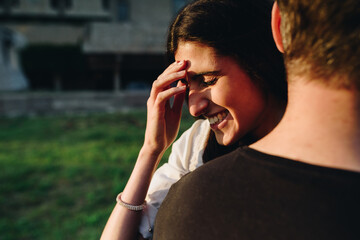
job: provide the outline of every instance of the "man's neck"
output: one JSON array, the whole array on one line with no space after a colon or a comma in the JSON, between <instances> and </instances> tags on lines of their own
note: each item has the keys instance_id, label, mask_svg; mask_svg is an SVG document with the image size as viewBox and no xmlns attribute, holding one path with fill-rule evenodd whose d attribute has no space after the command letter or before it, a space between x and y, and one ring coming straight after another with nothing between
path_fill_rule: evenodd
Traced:
<instances>
[{"instance_id":1,"label":"man's neck","mask_svg":"<svg viewBox=\"0 0 360 240\"><path fill-rule=\"evenodd\" d=\"M335 89L327 88L317 83L304 83L297 80L289 85L289 100L287 109L283 118L277 127L269 134L262 139L250 146L255 149L263 152L292 159L301 161L312 164L329 167L351 170L360 172L360 92L355 90Z\"/></svg>"}]
</instances>

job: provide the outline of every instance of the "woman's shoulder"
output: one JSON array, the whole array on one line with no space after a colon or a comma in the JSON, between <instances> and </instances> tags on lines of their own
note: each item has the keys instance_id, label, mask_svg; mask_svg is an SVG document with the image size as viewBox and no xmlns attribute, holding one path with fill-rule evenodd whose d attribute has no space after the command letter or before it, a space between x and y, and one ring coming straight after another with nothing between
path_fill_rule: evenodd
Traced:
<instances>
[{"instance_id":1,"label":"woman's shoulder","mask_svg":"<svg viewBox=\"0 0 360 240\"><path fill-rule=\"evenodd\" d=\"M196 120L191 127L184 132L179 138L179 139L175 141L172 147L172 151L168 162L180 162L184 169L191 171L195 169L199 166L203 164L203 153L208 141L210 133L210 127L208 121L204 120Z\"/></svg>"},{"instance_id":2,"label":"woman's shoulder","mask_svg":"<svg viewBox=\"0 0 360 240\"><path fill-rule=\"evenodd\" d=\"M195 131L210 130L210 126L208 120L203 119L199 119L195 121L189 129L193 129L191 130Z\"/></svg>"},{"instance_id":3,"label":"woman's shoulder","mask_svg":"<svg viewBox=\"0 0 360 240\"><path fill-rule=\"evenodd\" d=\"M200 120L196 120L189 129L188 129L180 136L179 140L181 141L181 139L188 141L191 139L196 139L196 142L202 142L207 141L210 132L210 128L209 124L207 120L199 119Z\"/></svg>"}]
</instances>

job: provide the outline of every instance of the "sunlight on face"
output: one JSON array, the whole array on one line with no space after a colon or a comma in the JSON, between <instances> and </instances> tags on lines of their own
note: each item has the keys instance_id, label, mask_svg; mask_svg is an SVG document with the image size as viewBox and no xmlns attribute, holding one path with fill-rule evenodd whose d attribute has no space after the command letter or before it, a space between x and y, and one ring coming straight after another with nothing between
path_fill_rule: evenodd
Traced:
<instances>
[{"instance_id":1,"label":"sunlight on face","mask_svg":"<svg viewBox=\"0 0 360 240\"><path fill-rule=\"evenodd\" d=\"M175 55L175 60L187 60L187 77L189 85L189 111L194 116L203 116L207 118L219 144L226 145L232 144L239 140L246 135L250 134L256 130L261 121L266 106L264 94L256 87L249 77L231 57L217 57L212 47L192 42L180 42Z\"/></svg>"}]
</instances>

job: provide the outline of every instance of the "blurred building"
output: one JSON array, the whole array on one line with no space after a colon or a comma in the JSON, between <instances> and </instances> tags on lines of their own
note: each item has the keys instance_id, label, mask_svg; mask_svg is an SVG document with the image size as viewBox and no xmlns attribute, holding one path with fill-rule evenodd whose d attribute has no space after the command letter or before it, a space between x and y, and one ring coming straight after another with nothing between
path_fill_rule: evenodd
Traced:
<instances>
[{"instance_id":1,"label":"blurred building","mask_svg":"<svg viewBox=\"0 0 360 240\"><path fill-rule=\"evenodd\" d=\"M167 63L165 57L167 28L177 11L190 0L0 0L0 26L20 34L26 38L27 44L21 53L21 65L29 82L30 90L54 90L58 91L81 90L119 91L121 89L138 89L150 87L151 83L164 69Z\"/></svg>"}]
</instances>

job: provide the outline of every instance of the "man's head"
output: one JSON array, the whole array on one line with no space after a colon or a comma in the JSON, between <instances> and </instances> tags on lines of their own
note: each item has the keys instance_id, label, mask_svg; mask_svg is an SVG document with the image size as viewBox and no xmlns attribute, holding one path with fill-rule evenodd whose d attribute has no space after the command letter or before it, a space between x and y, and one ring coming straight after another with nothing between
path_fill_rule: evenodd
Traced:
<instances>
[{"instance_id":1,"label":"man's head","mask_svg":"<svg viewBox=\"0 0 360 240\"><path fill-rule=\"evenodd\" d=\"M278 8L275 4L273 11L273 27L280 29L282 44L281 48L283 48L288 75L290 80L297 76L306 76L309 80L315 79L331 87L340 88L351 88L355 87L360 90L360 0L277 0ZM280 9L281 19L278 15Z\"/></svg>"}]
</instances>

